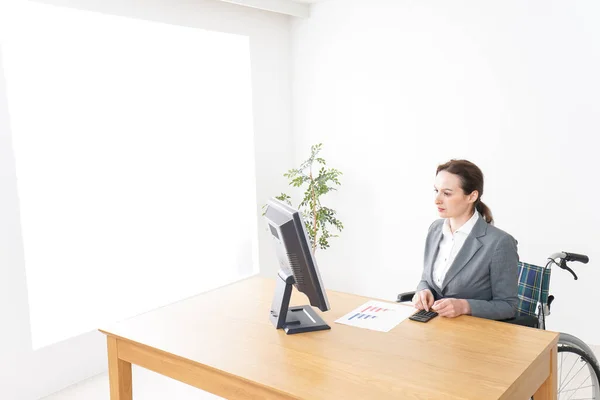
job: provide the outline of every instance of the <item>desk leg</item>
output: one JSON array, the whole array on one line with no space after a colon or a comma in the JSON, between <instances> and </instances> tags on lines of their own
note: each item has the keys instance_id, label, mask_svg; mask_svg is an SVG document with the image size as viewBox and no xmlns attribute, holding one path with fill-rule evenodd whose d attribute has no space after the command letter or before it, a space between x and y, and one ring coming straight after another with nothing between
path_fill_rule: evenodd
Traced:
<instances>
[{"instance_id":1,"label":"desk leg","mask_svg":"<svg viewBox=\"0 0 600 400\"><path fill-rule=\"evenodd\" d=\"M108 350L109 377L110 391L110 400L133 400L132 393L132 368L131 363L122 360L118 358L118 354L117 345L118 339L109 335L107 338Z\"/></svg>"},{"instance_id":2,"label":"desk leg","mask_svg":"<svg viewBox=\"0 0 600 400\"><path fill-rule=\"evenodd\" d=\"M553 346L555 347L551 351L551 356L550 375L547 379L537 391L534 396L534 400L557 400L557 392L558 388L557 383L557 346Z\"/></svg>"}]
</instances>

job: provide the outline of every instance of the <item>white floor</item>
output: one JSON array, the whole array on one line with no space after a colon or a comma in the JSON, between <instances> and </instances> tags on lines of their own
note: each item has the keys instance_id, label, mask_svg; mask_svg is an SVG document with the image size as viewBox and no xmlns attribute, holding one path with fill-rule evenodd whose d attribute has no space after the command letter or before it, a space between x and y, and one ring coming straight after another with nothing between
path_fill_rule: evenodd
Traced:
<instances>
[{"instance_id":1,"label":"white floor","mask_svg":"<svg viewBox=\"0 0 600 400\"><path fill-rule=\"evenodd\" d=\"M211 394L139 367L133 365L133 400L220 400L221 398ZM44 398L40 400L109 400L109 393L108 374L104 373L74 385L62 391Z\"/></svg>"}]
</instances>

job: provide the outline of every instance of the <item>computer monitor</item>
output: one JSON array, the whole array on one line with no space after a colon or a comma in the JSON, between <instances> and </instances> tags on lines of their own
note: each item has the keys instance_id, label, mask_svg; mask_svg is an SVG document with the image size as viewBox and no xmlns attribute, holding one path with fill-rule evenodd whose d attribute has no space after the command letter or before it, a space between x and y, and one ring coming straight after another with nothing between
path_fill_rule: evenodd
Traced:
<instances>
[{"instance_id":1,"label":"computer monitor","mask_svg":"<svg viewBox=\"0 0 600 400\"><path fill-rule=\"evenodd\" d=\"M276 281L276 288L270 312L270 320L277 329L284 329L287 334L291 334L330 329L323 319L313 310L312 305L324 312L330 309L328 300L316 262L311 251L311 244L299 212L278 199L269 199L265 216L274 244L277 257L280 267ZM311 306L306 306L288 307L293 286L308 297Z\"/></svg>"}]
</instances>

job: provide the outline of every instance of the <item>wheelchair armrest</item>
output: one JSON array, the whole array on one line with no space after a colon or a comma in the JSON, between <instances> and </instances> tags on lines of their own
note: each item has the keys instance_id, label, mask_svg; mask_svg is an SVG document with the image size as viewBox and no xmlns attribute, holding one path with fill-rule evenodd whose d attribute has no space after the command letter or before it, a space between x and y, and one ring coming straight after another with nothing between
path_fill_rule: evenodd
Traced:
<instances>
[{"instance_id":1,"label":"wheelchair armrest","mask_svg":"<svg viewBox=\"0 0 600 400\"><path fill-rule=\"evenodd\" d=\"M410 302L415 294L414 290L413 292L408 292L400 293L397 297L397 302Z\"/></svg>"},{"instance_id":2,"label":"wheelchair armrest","mask_svg":"<svg viewBox=\"0 0 600 400\"><path fill-rule=\"evenodd\" d=\"M498 321L503 322L524 326L535 328L539 328L539 322L537 317L528 315L522 315L510 319L500 320Z\"/></svg>"}]
</instances>

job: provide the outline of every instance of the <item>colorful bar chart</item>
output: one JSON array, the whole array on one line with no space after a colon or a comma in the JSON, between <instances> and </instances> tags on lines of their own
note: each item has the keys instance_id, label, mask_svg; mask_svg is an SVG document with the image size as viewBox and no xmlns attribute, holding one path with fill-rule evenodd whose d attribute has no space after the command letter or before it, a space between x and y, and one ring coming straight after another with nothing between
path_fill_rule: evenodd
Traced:
<instances>
[{"instance_id":1,"label":"colorful bar chart","mask_svg":"<svg viewBox=\"0 0 600 400\"><path fill-rule=\"evenodd\" d=\"M364 313L369 311L370 312L380 312L389 311L393 311L392 309L379 307L369 306L367 307L360 312Z\"/></svg>"},{"instance_id":2,"label":"colorful bar chart","mask_svg":"<svg viewBox=\"0 0 600 400\"><path fill-rule=\"evenodd\" d=\"M360 313L356 313L351 317L347 320L351 320L356 317L358 319L378 318L377 317L376 315L371 315Z\"/></svg>"},{"instance_id":3,"label":"colorful bar chart","mask_svg":"<svg viewBox=\"0 0 600 400\"><path fill-rule=\"evenodd\" d=\"M387 332L414 313L415 309L412 307L372 300L364 304L335 321L337 323L373 330Z\"/></svg>"}]
</instances>

